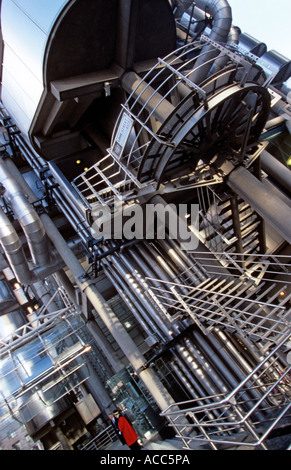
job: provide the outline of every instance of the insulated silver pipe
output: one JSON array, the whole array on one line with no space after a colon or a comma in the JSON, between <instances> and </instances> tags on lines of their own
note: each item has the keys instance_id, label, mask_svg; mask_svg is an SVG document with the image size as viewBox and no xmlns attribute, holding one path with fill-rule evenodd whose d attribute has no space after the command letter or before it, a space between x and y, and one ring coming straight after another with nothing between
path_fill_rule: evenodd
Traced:
<instances>
[{"instance_id":1,"label":"insulated silver pipe","mask_svg":"<svg viewBox=\"0 0 291 470\"><path fill-rule=\"evenodd\" d=\"M177 364L176 364L174 360L173 359L170 363L171 367L174 372L185 389L188 393L193 399L198 398L197 394L193 386L189 380L185 375L179 368Z\"/></svg>"},{"instance_id":2,"label":"insulated silver pipe","mask_svg":"<svg viewBox=\"0 0 291 470\"><path fill-rule=\"evenodd\" d=\"M49 276L64 266L62 260L57 260L47 266L31 269L30 268L28 260L26 258L21 240L12 223L5 214L0 205L0 242L8 260L11 268L18 282L24 285L30 285ZM6 265L2 269L8 266L6 262Z\"/></svg>"},{"instance_id":3,"label":"insulated silver pipe","mask_svg":"<svg viewBox=\"0 0 291 470\"><path fill-rule=\"evenodd\" d=\"M158 288L162 287L161 286L159 280L166 282L170 282L176 277L170 277L168 272L167 272L161 267L159 265L156 254L154 254L150 251L148 245L146 248L141 245L139 247L139 251L135 252L131 249L129 252L134 260L137 266L139 266L141 270L144 277L151 277L152 280L145 281L149 287L152 285ZM173 297L171 293L165 291L163 296L167 297L169 302L173 302ZM157 281L153 279L159 279Z\"/></svg>"},{"instance_id":4,"label":"insulated silver pipe","mask_svg":"<svg viewBox=\"0 0 291 470\"><path fill-rule=\"evenodd\" d=\"M137 262L141 262L140 254L143 258L143 263L146 263L146 268L144 271L145 276L152 277L156 277L160 280L167 282L171 282L175 280L178 274L173 271L172 270L169 265L162 257L159 253L155 251L153 247L149 245L140 245L138 254L137 252L135 258ZM168 303L176 302L176 297L170 292L164 289L163 296L167 298ZM150 287L152 285L159 288L163 287L159 281L151 280L146 280ZM179 286L177 289L181 293L187 295L189 291L183 286ZM153 274L150 274L151 270L148 266L151 266Z\"/></svg>"},{"instance_id":5,"label":"insulated silver pipe","mask_svg":"<svg viewBox=\"0 0 291 470\"><path fill-rule=\"evenodd\" d=\"M186 384L188 381L187 389L195 399L197 395L203 397L205 396L205 391L201 386L201 385L191 373L190 373L188 364L183 361L180 354L178 356L177 351L174 358L174 362L176 365L177 370L180 371L179 377L185 377L186 381L182 381Z\"/></svg>"},{"instance_id":6,"label":"insulated silver pipe","mask_svg":"<svg viewBox=\"0 0 291 470\"><path fill-rule=\"evenodd\" d=\"M190 352L189 348L189 344L184 341L183 343L179 344L176 348L177 352L190 369L193 374L202 386L204 390L204 396L211 395L216 395L219 391L215 384L212 383L210 378L207 374L204 368L204 364L200 357L196 347L195 348L194 344Z\"/></svg>"},{"instance_id":7,"label":"insulated silver pipe","mask_svg":"<svg viewBox=\"0 0 291 470\"><path fill-rule=\"evenodd\" d=\"M139 304L138 300L134 296L132 292L123 281L123 276L118 276L118 273L107 267L103 267L104 271L106 275L117 291L121 298L129 308L138 322L141 327L148 336L152 336L156 331L155 325L151 323L152 328L150 330L149 325L148 316L145 311ZM139 314L141 309L143 311L143 315ZM147 322L143 319L146 318Z\"/></svg>"},{"instance_id":8,"label":"insulated silver pipe","mask_svg":"<svg viewBox=\"0 0 291 470\"><path fill-rule=\"evenodd\" d=\"M228 386L228 392L236 388L239 384L249 374L249 370L246 370L244 361L239 351L234 356L234 350L236 350L235 343L234 341L232 345L233 351L231 355L227 356L227 345L224 347L221 345L216 337L215 332L211 332L207 337L207 340L200 332L194 332L193 336L195 339L195 344L197 344L204 354L211 355L211 361L214 365L216 370L221 374ZM247 400L258 400L260 397L259 391L255 389L246 391L244 394L250 398ZM261 419L263 419L263 414L259 412L255 414ZM241 359L241 364L237 361L237 357ZM226 357L228 361L225 361Z\"/></svg>"},{"instance_id":9,"label":"insulated silver pipe","mask_svg":"<svg viewBox=\"0 0 291 470\"><path fill-rule=\"evenodd\" d=\"M159 281L151 281L151 283L145 279L146 276L153 277L157 277L156 273L157 272L153 270L156 266L151 269L144 261L141 257L137 256L132 257L136 263L137 267L142 271L136 270L131 262L131 265L134 271L132 271L134 275L145 294L154 295L154 292L150 291L151 284L156 287L160 287ZM168 332L168 337L172 336L173 331L179 334L179 326L177 323L171 324L167 316L167 309L162 305L157 296L155 296L154 301L158 308L155 314L156 321L158 321L164 325L164 330ZM130 263L129 256L123 259L129 270ZM173 298L167 293L164 294L169 298L169 302L173 302ZM160 273L161 277L164 278L163 273Z\"/></svg>"},{"instance_id":10,"label":"insulated silver pipe","mask_svg":"<svg viewBox=\"0 0 291 470\"><path fill-rule=\"evenodd\" d=\"M166 240L159 240L159 244L163 247L167 254L179 267L181 271L178 276L183 273L186 272L188 277L191 278L193 285L199 285L201 281L197 278L190 268L190 266L186 264L186 259L182 259L181 254L182 252L178 253L175 249L170 246Z\"/></svg>"},{"instance_id":11,"label":"insulated silver pipe","mask_svg":"<svg viewBox=\"0 0 291 470\"><path fill-rule=\"evenodd\" d=\"M85 220L80 221L80 214L79 210L77 215L75 212L77 206L72 205L72 200L69 201L65 199L62 192L59 187L55 187L49 178L47 179L48 187L50 188L55 200L63 213L72 226L82 239L85 244L90 236L90 234L85 225ZM30 203L36 202L37 198L14 163L10 158L5 158L3 161L10 173L17 182L27 196ZM31 154L32 150L28 148L26 143L20 136L16 136L16 141L28 159L32 168L35 168L37 175L45 164L39 155Z\"/></svg>"},{"instance_id":12,"label":"insulated silver pipe","mask_svg":"<svg viewBox=\"0 0 291 470\"><path fill-rule=\"evenodd\" d=\"M226 65L229 59L228 56L223 53L220 53L210 70L209 75L215 74L217 72L223 69ZM227 44L232 44L230 43L238 44L239 42L240 29L236 27L231 27L230 33L229 33L227 41Z\"/></svg>"},{"instance_id":13,"label":"insulated silver pipe","mask_svg":"<svg viewBox=\"0 0 291 470\"><path fill-rule=\"evenodd\" d=\"M32 278L30 270L23 249L22 245L17 233L12 224L0 206L0 241L11 267L18 282L22 284L29 284Z\"/></svg>"},{"instance_id":14,"label":"insulated silver pipe","mask_svg":"<svg viewBox=\"0 0 291 470\"><path fill-rule=\"evenodd\" d=\"M232 23L232 13L231 8L227 0L195 0L195 5L200 9L211 15L213 18L213 24L210 36L211 39L217 42L226 42L229 34Z\"/></svg>"},{"instance_id":15,"label":"insulated silver pipe","mask_svg":"<svg viewBox=\"0 0 291 470\"><path fill-rule=\"evenodd\" d=\"M17 279L21 284L28 285L43 279L58 271L65 266L62 259L54 254L54 250L51 250L50 261L44 262L44 264L39 267L31 269L25 257L20 261L19 253L16 260L16 253L13 259L10 257L11 266L14 272L17 273ZM19 191L24 195L25 205L33 209L30 203L36 202L37 198L14 163L10 158L2 158L0 161L2 169L2 174L6 174L8 179L13 182L12 189L18 187ZM46 236L41 240L41 249L44 254L45 252L45 260L49 252L48 243ZM44 231L41 221L36 213L36 217L38 220L38 224L42 234ZM18 236L10 222L10 231L14 233L14 237ZM72 240L68 245L75 244L75 240ZM6 227L10 221L6 217ZM74 253L79 248L74 245ZM8 245L7 248L9 250Z\"/></svg>"},{"instance_id":16,"label":"insulated silver pipe","mask_svg":"<svg viewBox=\"0 0 291 470\"><path fill-rule=\"evenodd\" d=\"M142 245L140 248L140 252L145 259L145 260L149 260L150 264L152 259L156 261L154 261L158 268L160 272L164 272L165 280L166 278L170 281L176 278L179 273L177 271L175 272L168 262L165 262L165 261L161 255L155 250L154 249L152 245L148 244L149 245Z\"/></svg>"},{"instance_id":17,"label":"insulated silver pipe","mask_svg":"<svg viewBox=\"0 0 291 470\"><path fill-rule=\"evenodd\" d=\"M225 393L229 391L226 386L223 380L219 376L216 370L212 366L210 360L205 360L205 356L196 343L194 347L194 343L190 341L187 337L184 341L189 353L192 353L200 367L205 371L205 375L209 377L209 383L213 385L219 393ZM209 351L205 351L206 357L207 357Z\"/></svg>"},{"instance_id":18,"label":"insulated silver pipe","mask_svg":"<svg viewBox=\"0 0 291 470\"><path fill-rule=\"evenodd\" d=\"M163 338L172 339L171 330L171 326L165 318L160 318L160 317L147 298L144 293L146 290L143 285L141 285L140 281L135 274L134 268L129 262L128 258L124 257L120 260L118 256L112 256L113 263L116 268L127 283L129 287L133 289L140 302L145 308L156 327L160 333Z\"/></svg>"},{"instance_id":19,"label":"insulated silver pipe","mask_svg":"<svg viewBox=\"0 0 291 470\"><path fill-rule=\"evenodd\" d=\"M194 276L195 280L195 276L199 282L200 283L204 281L209 278L209 276L206 270L195 258L192 254L181 250L176 241L167 237L166 239L169 245L174 251L178 253L181 258L186 265L188 270L190 268L192 272L193 270Z\"/></svg>"},{"instance_id":20,"label":"insulated silver pipe","mask_svg":"<svg viewBox=\"0 0 291 470\"><path fill-rule=\"evenodd\" d=\"M0 181L5 189L5 195L11 204L13 211L21 226L26 236L33 261L36 266L43 266L50 263L50 256L46 237L44 229L38 214L28 200L20 186L12 176L3 161L3 159L0 159Z\"/></svg>"},{"instance_id":21,"label":"insulated silver pipe","mask_svg":"<svg viewBox=\"0 0 291 470\"><path fill-rule=\"evenodd\" d=\"M179 358L175 357L175 359L171 362L171 366L181 383L192 397L193 400L195 400L195 406L202 406L206 403L210 403L210 400L202 401L198 399L201 397L205 397L205 393L197 381L194 377L189 378L189 372L187 368ZM214 415L210 411L205 410L205 413L211 421L214 419ZM215 414L215 409L214 412Z\"/></svg>"},{"instance_id":22,"label":"insulated silver pipe","mask_svg":"<svg viewBox=\"0 0 291 470\"><path fill-rule=\"evenodd\" d=\"M196 361L189 352L185 345L179 344L175 348L178 361L181 367L185 374L188 374L188 378L194 386L198 394L202 397L214 395L217 393L217 390L210 384L208 379L199 366Z\"/></svg>"}]
</instances>

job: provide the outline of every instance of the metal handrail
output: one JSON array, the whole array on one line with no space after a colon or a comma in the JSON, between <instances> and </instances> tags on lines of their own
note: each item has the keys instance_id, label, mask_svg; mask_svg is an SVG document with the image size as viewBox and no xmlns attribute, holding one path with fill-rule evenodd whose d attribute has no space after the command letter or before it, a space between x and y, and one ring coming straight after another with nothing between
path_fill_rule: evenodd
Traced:
<instances>
[{"instance_id":1,"label":"metal handrail","mask_svg":"<svg viewBox=\"0 0 291 470\"><path fill-rule=\"evenodd\" d=\"M287 393L278 388L283 385L291 370L291 365L278 377L258 387L257 382L262 380L266 374L274 375L272 358L285 346L288 339L284 338L253 370L240 384L227 394L214 395L210 397L205 397L199 401L205 400L205 405L196 405L195 400L172 404L160 414L167 417L177 432L177 436L183 440L187 448L192 441L198 441L210 444L214 449L216 443L222 444L235 445L261 446L265 449L264 441L279 422L291 410L291 390ZM254 417L256 411L269 412L267 419L270 423L265 429L260 422L261 437L259 435ZM245 432L253 439L240 442L237 433L235 440L231 439L231 430ZM255 390L259 393L257 399L244 399L243 395L251 390ZM193 420L186 429L184 424L177 423L182 418L187 416ZM284 403L271 404L271 399L276 398L276 393L285 399ZM197 435L189 435L189 428L197 430ZM204 419L206 413L209 419ZM183 409L177 410L180 405ZM218 411L222 412L217 416Z\"/></svg>"},{"instance_id":2,"label":"metal handrail","mask_svg":"<svg viewBox=\"0 0 291 470\"><path fill-rule=\"evenodd\" d=\"M118 440L118 438L112 426L110 425L105 429L103 430L96 436L90 441L83 446L80 450L101 450L106 448L114 442Z\"/></svg>"}]
</instances>

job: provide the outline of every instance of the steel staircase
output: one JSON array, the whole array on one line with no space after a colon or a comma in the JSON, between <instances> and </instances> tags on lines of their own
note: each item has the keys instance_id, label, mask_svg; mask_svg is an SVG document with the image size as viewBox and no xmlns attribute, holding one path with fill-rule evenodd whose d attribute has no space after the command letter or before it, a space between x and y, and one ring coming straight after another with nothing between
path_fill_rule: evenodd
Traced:
<instances>
[{"instance_id":1,"label":"steel staircase","mask_svg":"<svg viewBox=\"0 0 291 470\"><path fill-rule=\"evenodd\" d=\"M235 195L229 192L220 196L210 187L205 187L198 190L198 195L200 210L200 219L202 232L205 239L205 245L212 251L231 253L238 253L242 254L241 258L243 259L243 255L248 255L252 253L264 253L263 239L264 223L260 216L251 208L249 204ZM244 265L245 269L248 266Z\"/></svg>"},{"instance_id":2,"label":"steel staircase","mask_svg":"<svg viewBox=\"0 0 291 470\"><path fill-rule=\"evenodd\" d=\"M166 309L172 315L179 313L184 316L190 316L207 335L215 326L248 339L256 343L260 342L260 347L266 351L271 344L278 344L283 338L287 338L290 334L291 309L289 305L291 293L287 293L287 285L280 282L276 283L267 280L257 283L257 278L245 277L239 278L231 276L220 276L206 280L194 287L177 281L171 283L155 280L160 283L160 287L151 286L151 292ZM149 277L147 282L154 282Z\"/></svg>"}]
</instances>

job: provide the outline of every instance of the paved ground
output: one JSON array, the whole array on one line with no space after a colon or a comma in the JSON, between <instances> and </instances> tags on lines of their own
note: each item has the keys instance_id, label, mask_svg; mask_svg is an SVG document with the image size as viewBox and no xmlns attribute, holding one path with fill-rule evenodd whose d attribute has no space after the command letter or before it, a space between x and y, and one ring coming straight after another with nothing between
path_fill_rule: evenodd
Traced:
<instances>
[{"instance_id":1,"label":"paved ground","mask_svg":"<svg viewBox=\"0 0 291 470\"><path fill-rule=\"evenodd\" d=\"M175 439L160 441L149 441L144 443L144 449L147 450L156 450L161 451L159 450L172 451L185 450L183 446L184 446L183 442L179 439L173 438ZM120 451L121 450L129 450L127 446L125 445L123 446L120 441L115 441L108 449L106 449L111 451L116 450Z\"/></svg>"}]
</instances>

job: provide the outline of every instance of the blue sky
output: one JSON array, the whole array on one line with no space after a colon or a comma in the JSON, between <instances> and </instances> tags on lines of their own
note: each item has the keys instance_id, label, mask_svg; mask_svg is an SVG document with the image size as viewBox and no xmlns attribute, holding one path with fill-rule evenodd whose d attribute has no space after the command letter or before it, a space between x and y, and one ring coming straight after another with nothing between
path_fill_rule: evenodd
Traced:
<instances>
[{"instance_id":1,"label":"blue sky","mask_svg":"<svg viewBox=\"0 0 291 470\"><path fill-rule=\"evenodd\" d=\"M239 26L243 32L247 33L267 45L268 50L275 50L286 57L291 60L291 0L228 0L232 10L233 24Z\"/></svg>"}]
</instances>

